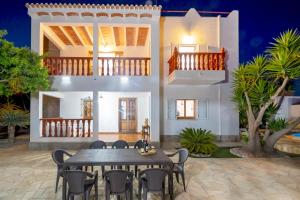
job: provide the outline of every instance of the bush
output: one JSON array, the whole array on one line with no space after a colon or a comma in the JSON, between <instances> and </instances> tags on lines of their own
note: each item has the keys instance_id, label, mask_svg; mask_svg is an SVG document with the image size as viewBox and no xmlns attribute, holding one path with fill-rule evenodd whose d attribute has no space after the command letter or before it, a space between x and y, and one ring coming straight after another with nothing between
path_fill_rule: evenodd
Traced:
<instances>
[{"instance_id":1,"label":"bush","mask_svg":"<svg viewBox=\"0 0 300 200\"><path fill-rule=\"evenodd\" d=\"M215 143L214 145L214 140L215 138L211 131L209 131L204 129L184 128L180 133L180 142L181 146L188 149L190 153L197 154L202 154L209 155L213 153L217 150L217 147Z\"/></svg>"},{"instance_id":2,"label":"bush","mask_svg":"<svg viewBox=\"0 0 300 200\"><path fill-rule=\"evenodd\" d=\"M288 126L288 122L283 118L276 118L278 119L274 119L270 121L269 120L268 128L272 131L270 132L275 132L283 129L287 127Z\"/></svg>"}]
</instances>

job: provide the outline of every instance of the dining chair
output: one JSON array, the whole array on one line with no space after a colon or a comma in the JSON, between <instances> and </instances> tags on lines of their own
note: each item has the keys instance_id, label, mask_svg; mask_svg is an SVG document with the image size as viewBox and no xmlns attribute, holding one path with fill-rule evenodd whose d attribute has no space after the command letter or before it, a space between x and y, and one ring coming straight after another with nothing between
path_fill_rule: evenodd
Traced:
<instances>
[{"instance_id":1,"label":"dining chair","mask_svg":"<svg viewBox=\"0 0 300 200\"><path fill-rule=\"evenodd\" d=\"M166 156L171 157L172 157L178 154L178 162L173 162L173 172L176 176L176 179L179 184L179 175L181 176L184 188L184 191L186 191L185 178L184 165L186 161L188 158L189 153L187 149L183 148L181 148L176 152L172 154L169 154Z\"/></svg>"},{"instance_id":2,"label":"dining chair","mask_svg":"<svg viewBox=\"0 0 300 200\"><path fill-rule=\"evenodd\" d=\"M147 200L147 193L150 192L160 192L161 194L161 199L164 200L165 200L165 179L169 172L167 169L157 168L151 168L139 172L138 195L138 199L141 200L142 195L143 193L143 200Z\"/></svg>"},{"instance_id":3,"label":"dining chair","mask_svg":"<svg viewBox=\"0 0 300 200\"><path fill-rule=\"evenodd\" d=\"M118 140L116 141L112 144L112 148L115 149L125 149L127 148L128 150L129 146L129 145L126 141L122 140ZM116 166L118 169L122 169L122 166L118 165L119 166ZM129 165L128 167L127 165L126 167L129 172L130 168ZM115 168L116 167L115 166L111 166L111 169Z\"/></svg>"},{"instance_id":4,"label":"dining chair","mask_svg":"<svg viewBox=\"0 0 300 200\"><path fill-rule=\"evenodd\" d=\"M83 195L83 200L87 200L89 199L92 187L94 187L95 191L95 199L98 200L98 171L96 170L93 174L85 171L73 170L66 170L63 172L63 176L68 186L67 193L67 200L71 199L73 200L76 195Z\"/></svg>"},{"instance_id":5,"label":"dining chair","mask_svg":"<svg viewBox=\"0 0 300 200\"><path fill-rule=\"evenodd\" d=\"M110 199L110 195L117 195L117 199L119 200L121 196L121 195L125 195L125 199L128 200L132 200L133 198L133 173L125 170L110 170L112 171L107 171L104 173L105 187L105 200L109 200Z\"/></svg>"},{"instance_id":6,"label":"dining chair","mask_svg":"<svg viewBox=\"0 0 300 200\"><path fill-rule=\"evenodd\" d=\"M64 176L63 175L64 167L65 156L70 157L72 157L72 155L66 151L62 149L57 149L52 152L52 158L55 163L56 163L57 167L56 183L55 188L55 194L57 191L58 185L60 177ZM79 167L77 167L77 169L82 169ZM65 168L68 169L70 168Z\"/></svg>"},{"instance_id":7,"label":"dining chair","mask_svg":"<svg viewBox=\"0 0 300 200\"><path fill-rule=\"evenodd\" d=\"M90 144L89 149L106 149L107 147L106 143L104 141L98 140ZM101 166L102 175L103 175L105 170L105 166ZM93 173L93 166L91 166L91 170ZM86 169L87 171L87 167L88 167L87 165Z\"/></svg>"}]
</instances>

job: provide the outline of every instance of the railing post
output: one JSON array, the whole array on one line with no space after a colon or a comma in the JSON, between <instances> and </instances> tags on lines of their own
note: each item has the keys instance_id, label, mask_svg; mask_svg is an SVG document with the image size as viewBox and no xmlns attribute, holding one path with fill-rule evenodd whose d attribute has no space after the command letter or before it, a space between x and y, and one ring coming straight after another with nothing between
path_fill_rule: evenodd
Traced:
<instances>
[{"instance_id":1,"label":"railing post","mask_svg":"<svg viewBox=\"0 0 300 200\"><path fill-rule=\"evenodd\" d=\"M221 50L221 59L220 66L220 70L224 70L225 68L224 64L225 66L225 50L223 47Z\"/></svg>"},{"instance_id":2,"label":"railing post","mask_svg":"<svg viewBox=\"0 0 300 200\"><path fill-rule=\"evenodd\" d=\"M98 44L99 46L98 42L99 38L98 36L99 32L98 24L99 23L95 22L93 24L93 75L95 76L99 76L98 69L99 71L98 58Z\"/></svg>"}]
</instances>

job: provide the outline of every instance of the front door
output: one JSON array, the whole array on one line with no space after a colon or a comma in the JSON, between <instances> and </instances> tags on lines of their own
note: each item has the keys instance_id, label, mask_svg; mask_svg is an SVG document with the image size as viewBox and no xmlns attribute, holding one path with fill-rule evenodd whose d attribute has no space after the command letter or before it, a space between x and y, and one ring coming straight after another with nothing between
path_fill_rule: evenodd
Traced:
<instances>
[{"instance_id":1,"label":"front door","mask_svg":"<svg viewBox=\"0 0 300 200\"><path fill-rule=\"evenodd\" d=\"M136 133L137 127L137 119L136 112L137 114L136 99L134 98L120 98L119 101L119 132L124 133Z\"/></svg>"}]
</instances>

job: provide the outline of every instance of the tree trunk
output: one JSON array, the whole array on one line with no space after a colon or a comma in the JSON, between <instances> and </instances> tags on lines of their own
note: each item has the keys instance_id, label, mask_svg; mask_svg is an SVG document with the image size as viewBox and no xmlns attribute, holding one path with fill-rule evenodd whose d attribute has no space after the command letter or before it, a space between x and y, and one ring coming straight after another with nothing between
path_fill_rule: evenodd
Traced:
<instances>
[{"instance_id":1,"label":"tree trunk","mask_svg":"<svg viewBox=\"0 0 300 200\"><path fill-rule=\"evenodd\" d=\"M274 150L274 146L276 143L280 138L288 133L297 126L300 122L300 117L298 118L286 128L276 132L271 135L266 139L264 147L264 151L268 153L272 153Z\"/></svg>"},{"instance_id":2,"label":"tree trunk","mask_svg":"<svg viewBox=\"0 0 300 200\"><path fill-rule=\"evenodd\" d=\"M8 142L11 144L13 144L15 140L15 127L13 126L8 126Z\"/></svg>"}]
</instances>

